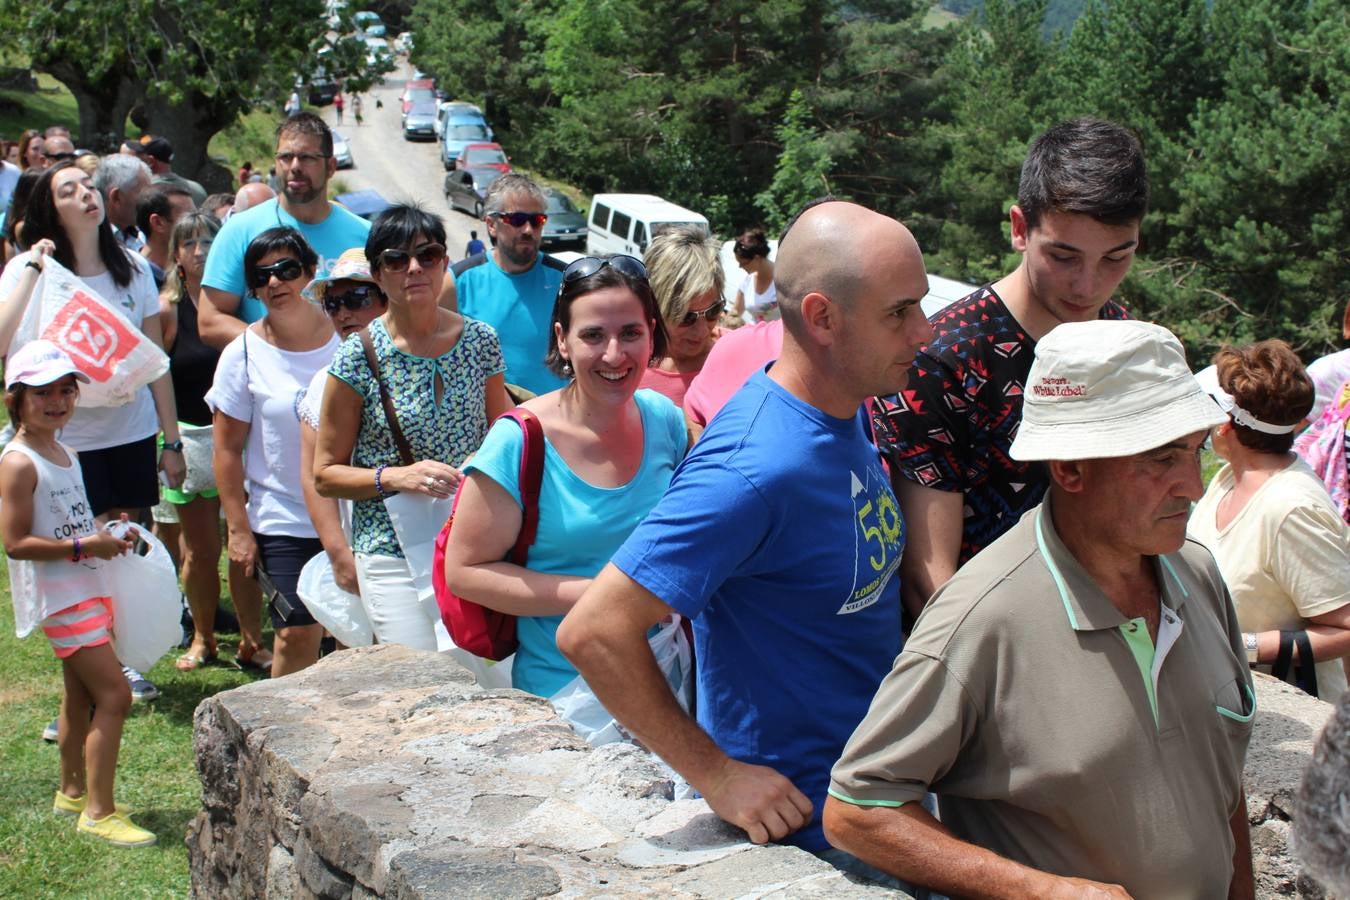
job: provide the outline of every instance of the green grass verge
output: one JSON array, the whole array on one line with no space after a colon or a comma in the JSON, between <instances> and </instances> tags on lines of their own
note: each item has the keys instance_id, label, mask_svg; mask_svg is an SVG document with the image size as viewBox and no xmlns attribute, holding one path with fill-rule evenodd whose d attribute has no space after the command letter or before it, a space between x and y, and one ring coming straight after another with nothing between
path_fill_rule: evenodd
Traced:
<instances>
[{"instance_id":1,"label":"green grass verge","mask_svg":"<svg viewBox=\"0 0 1350 900\"><path fill-rule=\"evenodd\" d=\"M256 110L243 116L235 123L213 137L208 148L210 157L223 160L233 174L245 161L252 161L255 169L265 176L269 167L273 164L275 149L275 129L279 120L278 114L261 110Z\"/></svg>"},{"instance_id":2,"label":"green grass verge","mask_svg":"<svg viewBox=\"0 0 1350 900\"><path fill-rule=\"evenodd\" d=\"M151 704L135 703L126 723L117 773L116 798L132 808L134 821L158 834L158 845L141 849L115 848L75 833L75 820L55 816L49 811L58 785L59 763L57 746L41 741L42 728L56 716L62 695L61 666L39 629L24 640L15 639L7 566L0 555L0 796L6 801L0 805L0 897L155 897L186 896L189 890L188 860L184 838L188 824L200 807L200 789L192 748L192 715L204 698L250 681L253 677L226 665L214 665L186 674L173 668L176 652L165 657L147 676L161 688L162 696ZM221 637L221 658L233 658L234 637Z\"/></svg>"},{"instance_id":3,"label":"green grass verge","mask_svg":"<svg viewBox=\"0 0 1350 900\"><path fill-rule=\"evenodd\" d=\"M50 125L66 125L74 134L78 129L78 114L75 99L59 82L47 75L39 75L37 79L39 88L35 93L13 90L0 90L0 135L16 141L25 129L43 130Z\"/></svg>"}]
</instances>

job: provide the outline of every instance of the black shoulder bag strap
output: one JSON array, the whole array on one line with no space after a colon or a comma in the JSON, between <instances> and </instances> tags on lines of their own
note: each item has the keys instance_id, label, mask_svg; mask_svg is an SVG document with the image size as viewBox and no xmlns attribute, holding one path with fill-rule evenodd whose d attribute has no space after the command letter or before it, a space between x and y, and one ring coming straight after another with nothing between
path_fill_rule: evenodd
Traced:
<instances>
[{"instance_id":1,"label":"black shoulder bag strap","mask_svg":"<svg viewBox=\"0 0 1350 900\"><path fill-rule=\"evenodd\" d=\"M1272 666L1272 676L1290 683L1314 697L1319 697L1314 659L1309 638L1305 630L1281 630L1279 647L1276 659ZM1292 665L1293 661L1293 649L1297 646L1299 663L1296 668ZM1289 678L1291 667L1295 669L1295 678Z\"/></svg>"},{"instance_id":2,"label":"black shoulder bag strap","mask_svg":"<svg viewBox=\"0 0 1350 900\"><path fill-rule=\"evenodd\" d=\"M360 339L368 365L377 383L385 416L402 461L405 466L411 466L416 461L410 445L400 427L392 400L385 385L368 328L363 328L360 332Z\"/></svg>"}]
</instances>

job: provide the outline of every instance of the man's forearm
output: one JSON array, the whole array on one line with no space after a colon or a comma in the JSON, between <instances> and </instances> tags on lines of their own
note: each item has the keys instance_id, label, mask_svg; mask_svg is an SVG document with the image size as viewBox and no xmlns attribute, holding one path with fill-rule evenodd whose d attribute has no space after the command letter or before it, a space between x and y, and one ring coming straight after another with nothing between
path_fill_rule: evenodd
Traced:
<instances>
[{"instance_id":1,"label":"man's forearm","mask_svg":"<svg viewBox=\"0 0 1350 900\"><path fill-rule=\"evenodd\" d=\"M1251 900L1255 897L1254 876L1250 838L1250 829L1244 789L1244 793L1236 811L1230 819L1230 824L1235 844L1233 864L1233 874L1228 893L1229 900Z\"/></svg>"},{"instance_id":2,"label":"man's forearm","mask_svg":"<svg viewBox=\"0 0 1350 900\"><path fill-rule=\"evenodd\" d=\"M831 844L900 879L953 896L977 898L1042 898L1062 896L1083 896L1082 890L1092 883L1060 878L1015 862L986 849L959 839L916 802L899 807L859 806L829 796L826 801L823 820L826 835ZM1077 883L1079 890L1070 889Z\"/></svg>"}]
</instances>

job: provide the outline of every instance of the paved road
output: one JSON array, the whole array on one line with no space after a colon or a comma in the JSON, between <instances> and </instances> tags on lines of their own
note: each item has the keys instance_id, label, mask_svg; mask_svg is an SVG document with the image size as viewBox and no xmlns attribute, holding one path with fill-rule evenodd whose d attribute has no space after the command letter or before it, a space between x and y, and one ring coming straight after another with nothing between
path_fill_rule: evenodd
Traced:
<instances>
[{"instance_id":1,"label":"paved road","mask_svg":"<svg viewBox=\"0 0 1350 900\"><path fill-rule=\"evenodd\" d=\"M344 182L350 190L374 189L391 202L414 200L443 218L446 224L448 248L453 261L460 258L469 239L469 229L477 229L480 238L487 240L483 223L463 213L450 210L443 194L444 171L435 142L414 142L405 140L402 135L399 96L410 73L405 64L363 98L363 125L357 127L351 114L349 96L343 125L337 126L333 106L321 108L321 116L348 138L356 167L339 171L336 178ZM383 109L376 109L376 98L383 102Z\"/></svg>"}]
</instances>

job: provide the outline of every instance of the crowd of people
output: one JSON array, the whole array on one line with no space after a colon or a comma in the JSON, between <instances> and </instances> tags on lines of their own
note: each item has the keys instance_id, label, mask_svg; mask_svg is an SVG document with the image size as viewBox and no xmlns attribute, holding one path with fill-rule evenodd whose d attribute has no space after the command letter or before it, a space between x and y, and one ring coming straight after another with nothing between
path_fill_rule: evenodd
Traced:
<instances>
[{"instance_id":1,"label":"crowd of people","mask_svg":"<svg viewBox=\"0 0 1350 900\"><path fill-rule=\"evenodd\" d=\"M540 251L546 197L534 180L514 171L494 181L483 204L487 241L452 266L442 219L415 204L395 204L367 223L326 198L335 163L328 125L301 111L277 126L276 194L246 166L234 199L212 198L169 170L173 149L154 137L85 168L52 130L21 140L5 228L7 264L0 278L0 347L8 347L54 258L169 354L170 370L121 407L79 407L80 370L58 346L32 340L6 361L6 401L16 432L0 460L0 530L15 578L34 585L19 631L43 628L64 668L66 692L55 730L63 764L53 811L78 815L78 830L128 847L154 842L112 800L118 736L128 705L158 690L112 654L113 621L98 563L129 549L104 523L152 517L178 563L193 634L176 667L187 671L216 662L222 547L240 636L235 662L280 677L318 661L326 634L298 590L301 568L318 556L359 604L377 641L437 651L439 616L407 528L418 510L455 511L440 577L458 599L515 618L514 687L547 698L583 682L625 732L663 758L722 817L756 841L794 843L866 882L957 896L1018 884L1028 896L1252 896L1251 856L1241 772L1257 706L1250 669L1262 666L1329 700L1345 693L1350 645L1350 533L1344 501L1346 389L1318 387L1293 350L1278 340L1224 349L1198 379L1167 329L1135 320L1113 297L1136 255L1149 194L1143 151L1128 129L1090 118L1056 124L1030 145L1009 222L1018 267L927 320L919 303L929 290L922 249L900 221L831 197L807 205L783 232L775 259L763 230L747 229L733 244L744 277L728 310L717 242L699 226L660 231L643 254L558 260ZM652 648L655 633L691 621L696 702L678 697ZM1199 463L1206 444L1226 462L1206 488ZM1338 450L1305 460L1304 447L1338 436Z\"/></svg>"}]
</instances>

